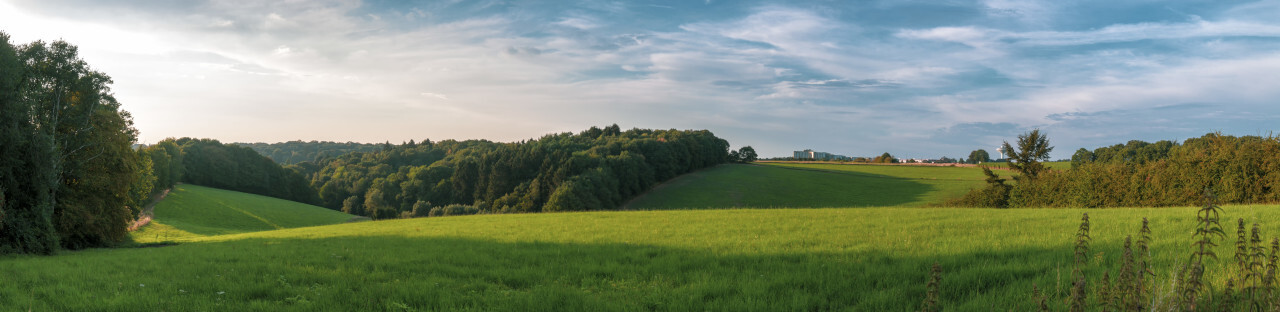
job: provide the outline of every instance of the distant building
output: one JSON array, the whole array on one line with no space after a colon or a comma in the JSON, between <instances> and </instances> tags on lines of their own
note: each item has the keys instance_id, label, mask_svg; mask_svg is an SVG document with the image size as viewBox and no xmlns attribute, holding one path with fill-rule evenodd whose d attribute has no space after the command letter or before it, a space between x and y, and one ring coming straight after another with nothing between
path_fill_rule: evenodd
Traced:
<instances>
[{"instance_id":1,"label":"distant building","mask_svg":"<svg viewBox=\"0 0 1280 312\"><path fill-rule=\"evenodd\" d=\"M808 149L801 151L793 151L793 158L799 160L852 160L852 158L847 156L830 154L830 153L814 151L810 149Z\"/></svg>"}]
</instances>

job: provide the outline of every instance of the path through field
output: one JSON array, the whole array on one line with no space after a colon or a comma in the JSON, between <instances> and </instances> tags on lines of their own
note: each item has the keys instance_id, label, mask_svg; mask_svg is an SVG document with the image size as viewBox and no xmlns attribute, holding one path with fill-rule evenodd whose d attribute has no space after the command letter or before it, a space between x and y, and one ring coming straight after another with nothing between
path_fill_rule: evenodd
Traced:
<instances>
[{"instance_id":1,"label":"path through field","mask_svg":"<svg viewBox=\"0 0 1280 312\"><path fill-rule=\"evenodd\" d=\"M132 232L150 223L154 215L154 207L167 196L171 189L166 189L153 195L151 202L141 211L137 220L136 220L129 226L128 231Z\"/></svg>"}]
</instances>

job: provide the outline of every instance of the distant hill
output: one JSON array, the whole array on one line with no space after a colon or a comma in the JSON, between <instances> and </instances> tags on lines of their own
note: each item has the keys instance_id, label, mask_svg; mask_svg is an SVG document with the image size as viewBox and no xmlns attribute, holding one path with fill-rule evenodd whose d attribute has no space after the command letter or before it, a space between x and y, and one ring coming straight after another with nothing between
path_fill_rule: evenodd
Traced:
<instances>
[{"instance_id":1,"label":"distant hill","mask_svg":"<svg viewBox=\"0 0 1280 312\"><path fill-rule=\"evenodd\" d=\"M257 195L187 184L179 184L155 207L153 222L132 234L137 242L148 242L184 240L206 236L252 232L343 223L359 217L321 207Z\"/></svg>"},{"instance_id":2,"label":"distant hill","mask_svg":"<svg viewBox=\"0 0 1280 312\"><path fill-rule=\"evenodd\" d=\"M294 141L275 143L231 143L233 144L248 147L282 165L289 165L309 161L313 162L322 157L336 157L356 152L375 152L384 148L384 144L358 143L354 142L302 141Z\"/></svg>"},{"instance_id":3,"label":"distant hill","mask_svg":"<svg viewBox=\"0 0 1280 312\"><path fill-rule=\"evenodd\" d=\"M961 196L970 189L982 186L984 177L979 168L947 167L852 165L788 163L749 165L723 165L685 175L660 185L647 194L633 200L624 209L684 209L729 208L844 207L889 206L922 206Z\"/></svg>"}]
</instances>

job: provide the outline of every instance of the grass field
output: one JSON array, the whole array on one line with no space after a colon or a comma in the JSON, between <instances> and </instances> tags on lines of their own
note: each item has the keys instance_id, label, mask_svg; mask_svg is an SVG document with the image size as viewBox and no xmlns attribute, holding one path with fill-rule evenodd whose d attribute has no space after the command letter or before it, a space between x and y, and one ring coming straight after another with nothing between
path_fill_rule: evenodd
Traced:
<instances>
[{"instance_id":1,"label":"grass field","mask_svg":"<svg viewBox=\"0 0 1280 312\"><path fill-rule=\"evenodd\" d=\"M156 206L152 223L130 235L138 242L147 243L165 241L185 241L204 236L250 232L343 223L352 220L355 216L321 207L252 194L223 190L188 184L181 184L174 187L167 197Z\"/></svg>"},{"instance_id":2,"label":"grass field","mask_svg":"<svg viewBox=\"0 0 1280 312\"><path fill-rule=\"evenodd\" d=\"M1089 212L1093 220L1093 262L1116 262L1123 237L1137 232L1142 217L1150 217L1155 235L1153 258L1161 280L1167 280L1168 268L1188 257L1194 214L1192 208L1081 210L1020 210L867 208L863 209L783 209L695 210L485 215L368 222L202 237L176 246L67 252L51 257L10 257L0 259L6 283L0 284L0 306L34 311L200 311L215 310L298 311L327 310L393 311L623 311L646 310L705 311L851 310L862 311L905 311L919 308L930 263L939 262L943 268L942 304L954 310L1029 310L1032 282L1051 293L1065 294L1071 269L1072 239L1081 212ZM1262 206L1227 207L1225 217L1261 221L1280 219L1280 210ZM1231 255L1231 242L1222 241L1218 255ZM1264 224L1264 234L1273 235L1280 230L1275 223ZM1096 279L1100 270L1085 271Z\"/></svg>"},{"instance_id":3,"label":"grass field","mask_svg":"<svg viewBox=\"0 0 1280 312\"><path fill-rule=\"evenodd\" d=\"M982 187L984 176L978 168L946 167L855 165L786 163L770 163L759 165L724 165L686 175L672 180L628 204L627 209L761 208L790 207L817 207L919 206L930 204L961 196L970 189Z\"/></svg>"}]
</instances>

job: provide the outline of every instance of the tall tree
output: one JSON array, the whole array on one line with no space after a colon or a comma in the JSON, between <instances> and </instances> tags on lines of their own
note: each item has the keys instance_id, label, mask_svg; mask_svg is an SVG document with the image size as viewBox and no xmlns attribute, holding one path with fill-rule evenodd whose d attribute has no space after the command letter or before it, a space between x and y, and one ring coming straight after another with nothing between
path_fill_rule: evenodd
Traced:
<instances>
[{"instance_id":1,"label":"tall tree","mask_svg":"<svg viewBox=\"0 0 1280 312\"><path fill-rule=\"evenodd\" d=\"M749 146L742 146L738 151L741 160L745 163L755 162L758 158L757 154L753 147Z\"/></svg>"},{"instance_id":2,"label":"tall tree","mask_svg":"<svg viewBox=\"0 0 1280 312\"><path fill-rule=\"evenodd\" d=\"M0 233L0 252L51 253L59 247L78 248L106 245L122 238L130 218L128 194L135 178L138 154L130 148L137 137L129 114L119 110L119 105L109 91L110 77L91 69L78 55L77 48L63 41L48 43L38 41L18 47L9 44L7 35L0 34L0 103L4 129L0 144L3 148L0 172L16 178L5 178L0 187L5 190L4 225Z\"/></svg>"},{"instance_id":3,"label":"tall tree","mask_svg":"<svg viewBox=\"0 0 1280 312\"><path fill-rule=\"evenodd\" d=\"M1050 159L1050 152L1054 149L1049 144L1047 137L1038 128L1022 135L1019 135L1017 140L1018 148L1014 149L1009 142L1005 141L1002 148L1008 152L1010 161L1009 165L1011 169L1020 173L1027 179L1035 179L1046 167L1040 161Z\"/></svg>"},{"instance_id":4,"label":"tall tree","mask_svg":"<svg viewBox=\"0 0 1280 312\"><path fill-rule=\"evenodd\" d=\"M52 191L53 187L47 177L53 174L49 163L53 158L48 148L49 141L47 136L37 135L36 123L31 122L36 105L26 93L28 70L23 58L19 54L20 47L12 45L7 34L0 32L0 253L28 253L49 254L56 250L58 241L53 221Z\"/></svg>"},{"instance_id":5,"label":"tall tree","mask_svg":"<svg viewBox=\"0 0 1280 312\"><path fill-rule=\"evenodd\" d=\"M1071 160L1071 164L1073 168L1082 165L1082 164L1092 162L1096 160L1096 157L1094 153L1084 148L1080 148L1072 155Z\"/></svg>"},{"instance_id":6,"label":"tall tree","mask_svg":"<svg viewBox=\"0 0 1280 312\"><path fill-rule=\"evenodd\" d=\"M872 161L874 163L897 163L895 162L899 161L890 154L886 152L879 156L875 157Z\"/></svg>"},{"instance_id":7,"label":"tall tree","mask_svg":"<svg viewBox=\"0 0 1280 312\"><path fill-rule=\"evenodd\" d=\"M971 152L968 158L967 163L974 164L986 162L990 162L991 161L989 153L983 149L979 149Z\"/></svg>"}]
</instances>

